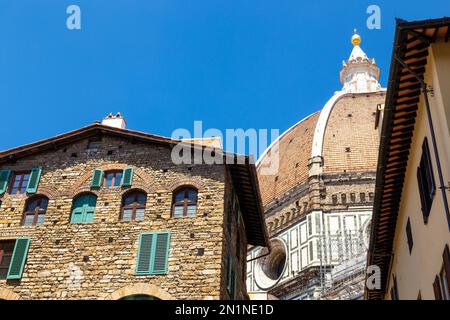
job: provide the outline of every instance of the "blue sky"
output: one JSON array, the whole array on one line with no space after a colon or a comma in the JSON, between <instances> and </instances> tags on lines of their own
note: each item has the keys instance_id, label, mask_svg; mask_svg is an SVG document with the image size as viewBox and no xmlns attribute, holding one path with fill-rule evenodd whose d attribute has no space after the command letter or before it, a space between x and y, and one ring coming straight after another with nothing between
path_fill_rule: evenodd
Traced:
<instances>
[{"instance_id":1,"label":"blue sky","mask_svg":"<svg viewBox=\"0 0 450 320\"><path fill-rule=\"evenodd\" d=\"M349 40L355 27L362 36L362 47L369 56L375 58L381 70L381 84L386 85L393 40L395 17L411 20L442 17L450 14L449 0L407 1L380 1L220 0L139 0L84 0L0 0L0 104L2 119L0 130L0 151L88 125L111 112L121 111L127 119L127 128L168 136L177 128L193 129L193 120L203 120L203 128L255 128L278 129L282 132L307 115L320 109L333 93L341 88L338 76L343 60L348 57L352 48ZM73 3L81 7L81 30L68 30L66 26L66 8ZM370 30L366 28L367 8L371 3L381 7L381 30Z\"/></svg>"}]
</instances>

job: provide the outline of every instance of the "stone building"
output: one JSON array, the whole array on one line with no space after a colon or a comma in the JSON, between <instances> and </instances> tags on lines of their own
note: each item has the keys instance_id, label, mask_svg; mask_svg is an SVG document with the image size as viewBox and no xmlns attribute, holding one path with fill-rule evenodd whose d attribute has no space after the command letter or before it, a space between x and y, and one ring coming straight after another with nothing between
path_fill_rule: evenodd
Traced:
<instances>
[{"instance_id":1,"label":"stone building","mask_svg":"<svg viewBox=\"0 0 450 320\"><path fill-rule=\"evenodd\" d=\"M340 78L343 87L331 97L322 109L297 123L281 135L266 151L257 162L257 170L271 246L270 254L264 249L255 247L249 253L249 258L256 259L247 264L247 289L255 299L361 299L364 290L363 286L365 261L372 209L379 142L379 132L375 125L379 122L379 105L384 103L385 91L378 82L380 71L373 59L368 58L360 46L361 38L356 33L352 38L353 49L348 60L343 62ZM265 168L277 168L272 174Z\"/></svg>"},{"instance_id":2,"label":"stone building","mask_svg":"<svg viewBox=\"0 0 450 320\"><path fill-rule=\"evenodd\" d=\"M366 289L366 299L409 300L450 300L450 218L449 199L450 163L449 145L450 140L450 18L417 21L397 21L389 81L382 127L382 135L376 184L376 192L374 206L373 227L368 255L368 264L379 267L379 284Z\"/></svg>"},{"instance_id":3,"label":"stone building","mask_svg":"<svg viewBox=\"0 0 450 320\"><path fill-rule=\"evenodd\" d=\"M0 153L0 299L248 299L245 285L247 245L267 246L267 236L264 224L255 166L245 156L242 164L172 164L171 151L178 141L163 137L125 129L125 120L118 114L83 128ZM220 150L183 142L194 150L222 154Z\"/></svg>"}]
</instances>

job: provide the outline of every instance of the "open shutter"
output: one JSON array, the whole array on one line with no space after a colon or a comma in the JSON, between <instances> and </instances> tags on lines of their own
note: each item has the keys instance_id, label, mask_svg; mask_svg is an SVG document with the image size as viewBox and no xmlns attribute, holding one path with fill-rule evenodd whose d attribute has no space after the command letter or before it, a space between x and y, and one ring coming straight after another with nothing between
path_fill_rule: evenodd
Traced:
<instances>
[{"instance_id":1,"label":"open shutter","mask_svg":"<svg viewBox=\"0 0 450 320\"><path fill-rule=\"evenodd\" d=\"M151 270L151 263L152 249L154 234L152 233L144 233L140 235L137 260L135 273L138 275L146 275L150 274Z\"/></svg>"},{"instance_id":2,"label":"open shutter","mask_svg":"<svg viewBox=\"0 0 450 320\"><path fill-rule=\"evenodd\" d=\"M439 277L436 275L433 285L434 292L435 296L435 300L442 300L442 297L440 284Z\"/></svg>"},{"instance_id":3,"label":"open shutter","mask_svg":"<svg viewBox=\"0 0 450 320\"><path fill-rule=\"evenodd\" d=\"M448 286L450 286L450 252L448 244L446 244L443 254L443 258L444 268L446 274L446 278Z\"/></svg>"},{"instance_id":4,"label":"open shutter","mask_svg":"<svg viewBox=\"0 0 450 320\"><path fill-rule=\"evenodd\" d=\"M232 284L232 259L231 255L229 255L227 261L227 289L230 294L231 294Z\"/></svg>"},{"instance_id":5,"label":"open shutter","mask_svg":"<svg viewBox=\"0 0 450 320\"><path fill-rule=\"evenodd\" d=\"M31 238L18 238L16 240L14 249L12 257L7 276L7 279L20 279L22 276L22 274L27 255L30 242Z\"/></svg>"},{"instance_id":6,"label":"open shutter","mask_svg":"<svg viewBox=\"0 0 450 320\"><path fill-rule=\"evenodd\" d=\"M423 178L422 174L421 167L418 167L417 170L417 179L419 188L419 192L421 204L421 208L423 217L424 223L427 224L428 220L429 213L427 209L427 205L425 196L425 192L423 182Z\"/></svg>"},{"instance_id":7,"label":"open shutter","mask_svg":"<svg viewBox=\"0 0 450 320\"><path fill-rule=\"evenodd\" d=\"M103 170L99 169L94 169L93 172L91 184L91 187L101 187L102 182L103 178Z\"/></svg>"},{"instance_id":8,"label":"open shutter","mask_svg":"<svg viewBox=\"0 0 450 320\"><path fill-rule=\"evenodd\" d=\"M134 171L132 167L128 167L123 170L122 179L121 185L124 186L131 186L132 184L133 177Z\"/></svg>"},{"instance_id":9,"label":"open shutter","mask_svg":"<svg viewBox=\"0 0 450 320\"><path fill-rule=\"evenodd\" d=\"M0 170L0 194L1 194L5 193L8 185L11 174L11 170Z\"/></svg>"},{"instance_id":10,"label":"open shutter","mask_svg":"<svg viewBox=\"0 0 450 320\"><path fill-rule=\"evenodd\" d=\"M241 219L241 212L240 208L238 208L237 215L237 224L238 228L240 227Z\"/></svg>"},{"instance_id":11,"label":"open shutter","mask_svg":"<svg viewBox=\"0 0 450 320\"><path fill-rule=\"evenodd\" d=\"M236 296L235 297L236 289L236 282L237 278L236 273L237 272L233 271L231 273L230 279L231 277L231 286L230 284L231 289L229 295L229 296L231 300L235 300Z\"/></svg>"},{"instance_id":12,"label":"open shutter","mask_svg":"<svg viewBox=\"0 0 450 320\"><path fill-rule=\"evenodd\" d=\"M426 137L425 137L422 148L422 151L424 155L424 164L426 172L426 180L428 187L428 195L429 199L433 199L436 189L433 170L428 142Z\"/></svg>"},{"instance_id":13,"label":"open shutter","mask_svg":"<svg viewBox=\"0 0 450 320\"><path fill-rule=\"evenodd\" d=\"M156 240L154 244L154 248L152 256L152 274L166 274L168 269L168 259L170 243L170 233L166 232L164 233L159 233L155 234Z\"/></svg>"},{"instance_id":14,"label":"open shutter","mask_svg":"<svg viewBox=\"0 0 450 320\"><path fill-rule=\"evenodd\" d=\"M31 171L30 177L27 185L26 192L30 194L36 193L39 184L40 178L42 172L42 168L40 167L36 168L33 168Z\"/></svg>"}]
</instances>

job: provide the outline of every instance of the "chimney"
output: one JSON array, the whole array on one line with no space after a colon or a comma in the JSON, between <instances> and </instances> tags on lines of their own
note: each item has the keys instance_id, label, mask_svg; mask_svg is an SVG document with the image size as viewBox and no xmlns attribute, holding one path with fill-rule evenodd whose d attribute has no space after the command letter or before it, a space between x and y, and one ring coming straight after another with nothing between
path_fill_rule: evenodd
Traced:
<instances>
[{"instance_id":1,"label":"chimney","mask_svg":"<svg viewBox=\"0 0 450 320\"><path fill-rule=\"evenodd\" d=\"M125 129L126 125L126 121L125 120L122 116L120 112L118 112L115 116L111 113L106 117L102 120L101 124L104 125L117 128L124 129Z\"/></svg>"}]
</instances>

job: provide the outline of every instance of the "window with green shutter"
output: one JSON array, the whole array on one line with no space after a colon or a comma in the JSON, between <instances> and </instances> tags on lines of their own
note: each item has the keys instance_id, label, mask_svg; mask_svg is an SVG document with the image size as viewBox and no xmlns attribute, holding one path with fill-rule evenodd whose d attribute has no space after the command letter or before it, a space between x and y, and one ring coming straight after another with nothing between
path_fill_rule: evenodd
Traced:
<instances>
[{"instance_id":1,"label":"window with green shutter","mask_svg":"<svg viewBox=\"0 0 450 320\"><path fill-rule=\"evenodd\" d=\"M88 223L93 222L94 216L94 212L95 210L97 197L92 194L84 194L74 199L73 206L72 205L71 223Z\"/></svg>"},{"instance_id":2,"label":"window with green shutter","mask_svg":"<svg viewBox=\"0 0 450 320\"><path fill-rule=\"evenodd\" d=\"M32 168L26 189L26 192L30 194L36 193L39 184L40 178L42 171L42 167Z\"/></svg>"},{"instance_id":3,"label":"window with green shutter","mask_svg":"<svg viewBox=\"0 0 450 320\"><path fill-rule=\"evenodd\" d=\"M29 246L31 239L29 238L18 238L15 243L14 250L12 255L10 264L8 272L7 279L21 279L28 252Z\"/></svg>"},{"instance_id":4,"label":"window with green shutter","mask_svg":"<svg viewBox=\"0 0 450 320\"><path fill-rule=\"evenodd\" d=\"M94 169L93 172L92 176L91 187L97 188L101 187L101 186L103 179L103 170L101 169Z\"/></svg>"},{"instance_id":5,"label":"window with green shutter","mask_svg":"<svg viewBox=\"0 0 450 320\"><path fill-rule=\"evenodd\" d=\"M157 275L166 274L168 270L168 258L170 246L170 232L153 232L151 233L144 233L140 235L139 241L138 254L135 273L138 275Z\"/></svg>"},{"instance_id":6,"label":"window with green shutter","mask_svg":"<svg viewBox=\"0 0 450 320\"><path fill-rule=\"evenodd\" d=\"M5 193L8 186L11 175L11 170L0 170L0 194L1 194Z\"/></svg>"},{"instance_id":7,"label":"window with green shutter","mask_svg":"<svg viewBox=\"0 0 450 320\"><path fill-rule=\"evenodd\" d=\"M132 167L128 167L123 170L122 180L121 185L127 187L132 185L134 171Z\"/></svg>"}]
</instances>

